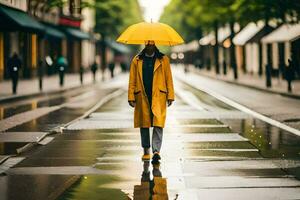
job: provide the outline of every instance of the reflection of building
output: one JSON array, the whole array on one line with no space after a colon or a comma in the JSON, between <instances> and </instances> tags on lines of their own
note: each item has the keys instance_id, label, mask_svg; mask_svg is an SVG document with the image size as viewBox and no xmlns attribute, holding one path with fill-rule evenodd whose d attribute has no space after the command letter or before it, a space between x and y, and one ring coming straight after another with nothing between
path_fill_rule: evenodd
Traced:
<instances>
[{"instance_id":1,"label":"reflection of building","mask_svg":"<svg viewBox=\"0 0 300 200\"><path fill-rule=\"evenodd\" d=\"M93 10L89 8L81 8L81 0L71 0L65 1L64 5L52 4L45 0L33 0L29 1L21 0L0 0L0 81L4 78L9 78L5 65L8 59L14 52L18 53L22 60L21 78L29 78L36 75L37 69L41 60L44 61L46 56L50 56L55 64L55 58L61 54L68 58L70 72L78 72L81 66L88 67L92 62L95 56L95 49L89 33L93 33L94 21L94 17ZM48 74L55 73L55 65L48 67Z\"/></svg>"}]
</instances>

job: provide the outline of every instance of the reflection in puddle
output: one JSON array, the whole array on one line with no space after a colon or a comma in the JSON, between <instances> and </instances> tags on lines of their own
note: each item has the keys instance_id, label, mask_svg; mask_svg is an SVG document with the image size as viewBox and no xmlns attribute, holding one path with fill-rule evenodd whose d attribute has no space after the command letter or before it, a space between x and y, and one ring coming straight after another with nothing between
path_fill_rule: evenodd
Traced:
<instances>
[{"instance_id":1,"label":"reflection in puddle","mask_svg":"<svg viewBox=\"0 0 300 200\"><path fill-rule=\"evenodd\" d=\"M300 137L299 137L281 129L273 126L260 120L252 118L253 119L226 119L220 120L231 126L231 129L235 132L239 132L243 136L249 139L254 146L259 149L262 156L268 158L295 158L300 159Z\"/></svg>"},{"instance_id":2,"label":"reflection in puddle","mask_svg":"<svg viewBox=\"0 0 300 200\"><path fill-rule=\"evenodd\" d=\"M17 150L22 147L26 145L27 144L29 143L19 142L0 142L0 155L4 155L17 154Z\"/></svg>"},{"instance_id":3,"label":"reflection in puddle","mask_svg":"<svg viewBox=\"0 0 300 200\"><path fill-rule=\"evenodd\" d=\"M167 182L166 178L163 178L160 169L160 164L153 164L152 177L153 177L151 180L151 175L149 170L150 162L148 161L144 161L143 171L142 174L141 183L138 185L134 185L134 188L133 197L129 197L129 199L136 200L143 200L147 199L160 200L166 200L168 199L167 186Z\"/></svg>"}]
</instances>

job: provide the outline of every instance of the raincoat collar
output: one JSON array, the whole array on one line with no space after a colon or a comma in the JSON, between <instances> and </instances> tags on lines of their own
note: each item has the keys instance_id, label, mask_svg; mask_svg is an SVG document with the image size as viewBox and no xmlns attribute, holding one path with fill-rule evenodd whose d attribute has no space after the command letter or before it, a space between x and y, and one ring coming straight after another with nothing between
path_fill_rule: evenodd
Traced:
<instances>
[{"instance_id":1,"label":"raincoat collar","mask_svg":"<svg viewBox=\"0 0 300 200\"><path fill-rule=\"evenodd\" d=\"M157 47L156 46L154 57L159 59L163 59L161 58L165 55L159 51ZM145 48L138 54L138 58L142 60L145 58Z\"/></svg>"}]
</instances>

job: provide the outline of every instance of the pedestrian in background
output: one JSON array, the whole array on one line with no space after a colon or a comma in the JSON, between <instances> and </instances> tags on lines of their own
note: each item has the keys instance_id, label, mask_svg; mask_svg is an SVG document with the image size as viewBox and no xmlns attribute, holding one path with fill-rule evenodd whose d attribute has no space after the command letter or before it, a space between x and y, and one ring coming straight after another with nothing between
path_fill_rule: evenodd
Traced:
<instances>
[{"instance_id":1,"label":"pedestrian in background","mask_svg":"<svg viewBox=\"0 0 300 200\"><path fill-rule=\"evenodd\" d=\"M153 41L148 41L145 47L138 55L134 57L131 63L128 88L128 101L130 106L134 107L134 128L140 128L141 140L142 146L144 149L144 155L142 156L142 160L150 160L150 137L149 128L153 126L152 143L152 153L153 151L152 163L158 163L161 158L160 155L160 151L162 143L163 129L165 125L166 113L166 104L171 105L174 100L174 93L173 82L169 58L158 50Z\"/></svg>"},{"instance_id":2,"label":"pedestrian in background","mask_svg":"<svg viewBox=\"0 0 300 200\"><path fill-rule=\"evenodd\" d=\"M43 78L45 71L45 64L43 60L41 59L39 61L38 70L39 84L39 88L41 92L43 89Z\"/></svg>"},{"instance_id":3,"label":"pedestrian in background","mask_svg":"<svg viewBox=\"0 0 300 200\"><path fill-rule=\"evenodd\" d=\"M285 68L285 77L287 81L288 85L288 92L292 92L292 82L294 79L294 64L293 60L289 59L288 60L288 64Z\"/></svg>"},{"instance_id":4,"label":"pedestrian in background","mask_svg":"<svg viewBox=\"0 0 300 200\"><path fill-rule=\"evenodd\" d=\"M112 62L110 62L108 66L110 71L111 77L112 79L114 76L114 72L115 64L113 60Z\"/></svg>"},{"instance_id":5,"label":"pedestrian in background","mask_svg":"<svg viewBox=\"0 0 300 200\"><path fill-rule=\"evenodd\" d=\"M96 62L95 60L94 62L91 66L91 70L93 75L93 81L95 84L96 80L96 74L98 67L97 63Z\"/></svg>"},{"instance_id":6,"label":"pedestrian in background","mask_svg":"<svg viewBox=\"0 0 300 200\"><path fill-rule=\"evenodd\" d=\"M16 52L15 51L13 55L10 59L9 57L7 65L8 66L10 77L12 80L12 90L13 94L16 94L17 92L17 87L19 76L19 72L22 64L21 60Z\"/></svg>"},{"instance_id":7,"label":"pedestrian in background","mask_svg":"<svg viewBox=\"0 0 300 200\"><path fill-rule=\"evenodd\" d=\"M66 69L68 65L67 59L64 56L60 55L57 60L57 66L59 74L60 84L61 88L64 84L64 77Z\"/></svg>"}]
</instances>

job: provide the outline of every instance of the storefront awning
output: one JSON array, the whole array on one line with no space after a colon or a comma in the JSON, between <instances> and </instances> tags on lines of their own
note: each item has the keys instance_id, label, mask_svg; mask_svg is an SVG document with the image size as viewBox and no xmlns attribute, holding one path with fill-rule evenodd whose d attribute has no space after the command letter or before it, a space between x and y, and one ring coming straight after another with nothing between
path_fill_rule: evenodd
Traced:
<instances>
[{"instance_id":1,"label":"storefront awning","mask_svg":"<svg viewBox=\"0 0 300 200\"><path fill-rule=\"evenodd\" d=\"M189 43L176 46L172 48L172 52L178 52L176 53L181 52L196 51L197 51L199 47L199 42L198 40L194 40L190 42Z\"/></svg>"},{"instance_id":2,"label":"storefront awning","mask_svg":"<svg viewBox=\"0 0 300 200\"><path fill-rule=\"evenodd\" d=\"M64 28L65 33L71 37L75 39L83 40L87 40L91 39L91 37L89 33L84 32L79 29L72 28L66 27L68 28Z\"/></svg>"},{"instance_id":3,"label":"storefront awning","mask_svg":"<svg viewBox=\"0 0 300 200\"><path fill-rule=\"evenodd\" d=\"M210 44L213 45L212 43L216 42L215 41L215 37L213 32L211 32L211 33L205 36L199 40L200 45L205 46Z\"/></svg>"},{"instance_id":4,"label":"storefront awning","mask_svg":"<svg viewBox=\"0 0 300 200\"><path fill-rule=\"evenodd\" d=\"M56 28L51 26L52 25L44 24L43 24L45 31L46 36L51 37L58 38L56 39L61 39L66 37L64 33Z\"/></svg>"},{"instance_id":5,"label":"storefront awning","mask_svg":"<svg viewBox=\"0 0 300 200\"><path fill-rule=\"evenodd\" d=\"M106 44L112 49L117 52L120 53L126 54L131 52L130 50L127 46L114 42L115 41L106 40Z\"/></svg>"},{"instance_id":6,"label":"storefront awning","mask_svg":"<svg viewBox=\"0 0 300 200\"><path fill-rule=\"evenodd\" d=\"M20 10L15 9L0 5L0 30L7 31L14 31L35 32L43 32L44 28L42 24L37 21L26 13Z\"/></svg>"},{"instance_id":7,"label":"storefront awning","mask_svg":"<svg viewBox=\"0 0 300 200\"><path fill-rule=\"evenodd\" d=\"M244 28L233 38L233 42L235 45L239 45L241 46L245 45L248 41L258 33L265 25L263 22L259 22L257 23L251 22Z\"/></svg>"},{"instance_id":8,"label":"storefront awning","mask_svg":"<svg viewBox=\"0 0 300 200\"><path fill-rule=\"evenodd\" d=\"M299 38L300 38L300 24L288 25L290 24L284 24L269 34L267 36L263 37L261 41L264 43L273 43L284 42L293 41Z\"/></svg>"}]
</instances>

